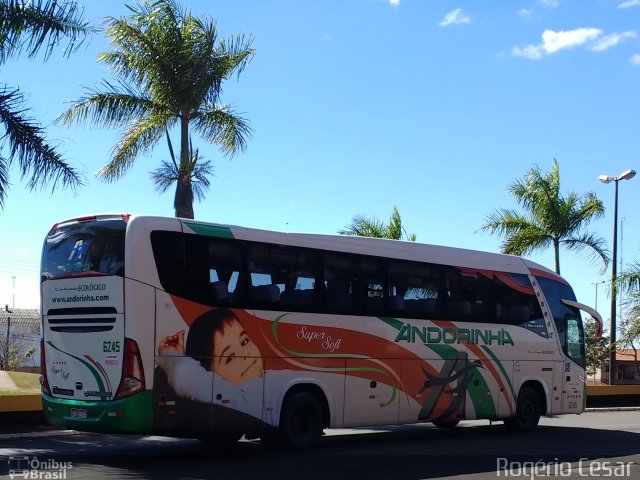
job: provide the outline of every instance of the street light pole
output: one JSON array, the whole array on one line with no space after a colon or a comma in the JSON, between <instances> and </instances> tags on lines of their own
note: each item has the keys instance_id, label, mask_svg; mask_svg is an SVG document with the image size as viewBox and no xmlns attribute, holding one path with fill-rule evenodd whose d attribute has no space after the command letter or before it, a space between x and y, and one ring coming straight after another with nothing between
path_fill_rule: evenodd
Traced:
<instances>
[{"instance_id":1,"label":"street light pole","mask_svg":"<svg viewBox=\"0 0 640 480\"><path fill-rule=\"evenodd\" d=\"M600 175L599 180L603 183L607 184L613 181L615 186L614 191L614 216L613 235L612 258L611 291L610 326L610 346L609 369L609 385L615 385L617 380L616 344L616 297L617 293L616 288L617 266L617 234L618 212L618 184L620 180L627 180L633 178L636 174L635 170L629 169L622 173L617 177L613 177L605 175Z\"/></svg>"},{"instance_id":2,"label":"street light pole","mask_svg":"<svg viewBox=\"0 0 640 480\"><path fill-rule=\"evenodd\" d=\"M9 369L9 345L10 331L11 319L10 314L14 312L9 309L7 303L5 306L5 313L7 313L7 324L6 339L4 357L4 369L7 370Z\"/></svg>"},{"instance_id":3,"label":"street light pole","mask_svg":"<svg viewBox=\"0 0 640 480\"><path fill-rule=\"evenodd\" d=\"M595 285L595 310L598 311L598 285L601 284L606 283L603 279L602 281L596 282L591 282L592 285Z\"/></svg>"}]
</instances>

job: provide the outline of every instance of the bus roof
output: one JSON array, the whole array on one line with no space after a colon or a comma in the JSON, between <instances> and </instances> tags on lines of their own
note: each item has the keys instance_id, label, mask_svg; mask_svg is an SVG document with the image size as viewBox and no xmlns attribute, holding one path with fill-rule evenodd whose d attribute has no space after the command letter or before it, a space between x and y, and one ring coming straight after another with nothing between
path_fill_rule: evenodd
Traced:
<instances>
[{"instance_id":1,"label":"bus roof","mask_svg":"<svg viewBox=\"0 0 640 480\"><path fill-rule=\"evenodd\" d=\"M131 225L144 226L144 230L154 230L154 224L158 224L158 229L163 230L169 225L178 230L212 236L292 246L311 248L329 251L369 255L402 260L419 261L453 266L514 273L529 274L534 271L545 276L566 283L564 279L548 268L529 260L515 256L454 247L434 245L407 241L343 235L303 233L288 233L224 224L220 224L180 218L129 214L110 212L97 215L87 215L59 222L58 225L70 222L120 217Z\"/></svg>"},{"instance_id":2,"label":"bus roof","mask_svg":"<svg viewBox=\"0 0 640 480\"><path fill-rule=\"evenodd\" d=\"M182 230L214 236L282 245L304 247L332 251L367 255L413 261L418 261L470 268L526 274L530 274L532 268L548 276L564 282L556 273L537 263L515 256L454 247L440 246L407 241L354 236L304 233L287 233L223 224L219 224L183 219L174 219L182 224ZM138 217L139 220L148 219L153 222L152 217Z\"/></svg>"}]
</instances>

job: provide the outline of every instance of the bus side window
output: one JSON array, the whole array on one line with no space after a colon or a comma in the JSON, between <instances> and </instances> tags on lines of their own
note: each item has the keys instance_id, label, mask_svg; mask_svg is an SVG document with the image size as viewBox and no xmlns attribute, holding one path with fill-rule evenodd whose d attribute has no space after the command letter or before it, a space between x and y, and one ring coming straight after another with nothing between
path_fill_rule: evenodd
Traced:
<instances>
[{"instance_id":1,"label":"bus side window","mask_svg":"<svg viewBox=\"0 0 640 480\"><path fill-rule=\"evenodd\" d=\"M268 309L276 309L308 311L317 309L320 304L320 262L318 254L306 249L272 245L250 244L249 251L250 296L252 306Z\"/></svg>"},{"instance_id":2,"label":"bus side window","mask_svg":"<svg viewBox=\"0 0 640 480\"><path fill-rule=\"evenodd\" d=\"M350 257L346 255L340 255L326 254L324 261L324 278L326 282L326 289L325 298L327 311L332 312L353 313L354 308L352 294L351 276L352 266Z\"/></svg>"},{"instance_id":3,"label":"bus side window","mask_svg":"<svg viewBox=\"0 0 640 480\"><path fill-rule=\"evenodd\" d=\"M394 315L421 318L437 318L441 311L443 286L441 280L441 268L430 264L421 264L399 261L389 262L389 297L388 304L390 313Z\"/></svg>"},{"instance_id":4,"label":"bus side window","mask_svg":"<svg viewBox=\"0 0 640 480\"><path fill-rule=\"evenodd\" d=\"M208 248L209 283L209 292L210 304L218 306L229 306L238 304L240 297L238 289L242 262L242 255L239 247L235 244L226 240L214 239L210 239Z\"/></svg>"}]
</instances>

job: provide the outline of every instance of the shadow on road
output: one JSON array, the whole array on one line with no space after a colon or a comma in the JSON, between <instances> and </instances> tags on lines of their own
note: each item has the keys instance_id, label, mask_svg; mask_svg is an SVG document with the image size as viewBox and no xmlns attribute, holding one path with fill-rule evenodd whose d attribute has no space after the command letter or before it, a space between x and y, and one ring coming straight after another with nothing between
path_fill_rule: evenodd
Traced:
<instances>
[{"instance_id":1,"label":"shadow on road","mask_svg":"<svg viewBox=\"0 0 640 480\"><path fill-rule=\"evenodd\" d=\"M256 441L241 441L235 444L223 446L195 441L155 437L133 437L113 435L82 435L44 439L31 445L31 455L73 462L76 468L74 473L84 471L83 477L142 478L257 478L266 479L301 478L305 480L324 479L404 479L433 478L486 473L495 479L497 466L502 462L544 462L552 468L563 462L588 462L598 459L617 459L640 455L640 442L637 434L614 430L545 426L540 426L534 434L524 435L509 434L502 425L468 427L445 431L426 425L386 427L383 432L325 436L319 448L307 453L292 453L266 450Z\"/></svg>"}]
</instances>

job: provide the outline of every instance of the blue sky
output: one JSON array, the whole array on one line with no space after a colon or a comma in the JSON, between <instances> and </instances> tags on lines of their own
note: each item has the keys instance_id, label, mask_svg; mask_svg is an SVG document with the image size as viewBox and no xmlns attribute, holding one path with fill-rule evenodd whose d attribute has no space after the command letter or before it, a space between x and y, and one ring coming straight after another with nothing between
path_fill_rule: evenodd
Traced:
<instances>
[{"instance_id":1,"label":"blue sky","mask_svg":"<svg viewBox=\"0 0 640 480\"><path fill-rule=\"evenodd\" d=\"M614 187L597 182L599 174L617 175L629 168L638 169L640 92L640 0L427 1L423 0L194 0L182 3L195 13L215 17L222 36L241 33L254 36L255 57L240 77L225 84L223 98L247 118L255 131L245 152L231 160L195 137L200 153L215 164L215 176L206 200L195 205L196 219L285 231L335 233L359 213L386 219L397 205L408 233L416 233L418 241L498 252L501 239L476 232L495 207L516 207L506 187L536 163L544 171L551 170L554 158L559 161L564 193L594 191L607 207L606 217L590 226L611 245ZM99 33L68 60L55 53L49 61L12 59L2 66L3 83L21 87L35 118L39 119L66 159L84 173L88 183L76 192L43 190L28 193L15 168L11 171L12 186L0 218L0 303L21 307L38 306L38 266L41 243L50 226L60 219L108 210L173 216L173 191L160 195L153 188L149 174L168 155L165 143L159 143L152 155L140 158L128 175L112 185L100 182L93 175L106 163L119 132L88 127L64 129L51 123L68 102L82 96L82 88L112 77L104 66L96 63L96 55L109 49L108 41ZM640 223L635 206L640 205L640 179L620 183L619 216L623 218L621 250L624 263L640 259ZM596 283L610 278L582 256L561 252L562 273L572 284L580 301L594 305ZM105 17L126 15L123 1L86 1L85 16L96 25ZM599 286L598 309L608 319L607 289L605 284ZM551 250L529 258L553 269Z\"/></svg>"}]
</instances>

